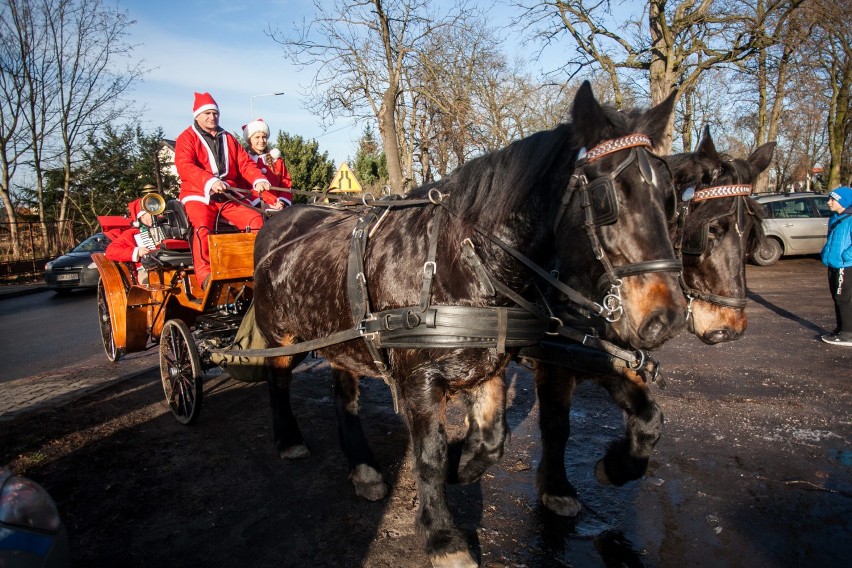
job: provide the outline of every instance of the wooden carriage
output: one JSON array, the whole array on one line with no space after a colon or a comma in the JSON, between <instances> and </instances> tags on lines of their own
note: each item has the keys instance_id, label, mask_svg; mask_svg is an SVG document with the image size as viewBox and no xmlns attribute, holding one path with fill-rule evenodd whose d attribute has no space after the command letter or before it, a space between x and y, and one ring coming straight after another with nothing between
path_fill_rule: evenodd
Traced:
<instances>
[{"instance_id":1,"label":"wooden carriage","mask_svg":"<svg viewBox=\"0 0 852 568\"><path fill-rule=\"evenodd\" d=\"M177 419L187 425L195 420L200 412L202 396L202 377L206 370L221 363L207 352L207 348L231 345L251 303L253 290L253 253L255 237L253 233L230 232L209 234L211 275L205 291L196 283L189 244L190 229L178 201L170 201L167 205L160 197L158 206L154 199L146 210L157 216L157 223L167 236L153 255L157 262L147 268L147 278L140 278L134 263L116 262L99 253L92 255L101 276L97 294L99 324L106 356L116 362L125 354L144 351L154 346L159 345L161 377L167 402ZM180 214L166 216L170 208Z\"/></svg>"}]
</instances>

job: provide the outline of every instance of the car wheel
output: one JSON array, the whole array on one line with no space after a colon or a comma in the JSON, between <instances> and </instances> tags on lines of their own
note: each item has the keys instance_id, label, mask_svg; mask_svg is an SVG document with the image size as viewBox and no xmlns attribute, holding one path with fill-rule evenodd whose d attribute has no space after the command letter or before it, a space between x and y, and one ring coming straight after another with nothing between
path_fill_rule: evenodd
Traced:
<instances>
[{"instance_id":1,"label":"car wheel","mask_svg":"<svg viewBox=\"0 0 852 568\"><path fill-rule=\"evenodd\" d=\"M762 266L770 266L776 263L781 256L783 251L781 243L775 238L767 237L764 244L754 253L752 259L755 264Z\"/></svg>"}]
</instances>

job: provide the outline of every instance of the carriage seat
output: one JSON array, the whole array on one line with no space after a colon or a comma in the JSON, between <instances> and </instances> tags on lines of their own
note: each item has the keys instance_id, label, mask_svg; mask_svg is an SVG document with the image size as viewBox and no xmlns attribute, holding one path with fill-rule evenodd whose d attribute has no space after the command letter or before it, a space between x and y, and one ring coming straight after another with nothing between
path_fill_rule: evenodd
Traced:
<instances>
[{"instance_id":1,"label":"carriage seat","mask_svg":"<svg viewBox=\"0 0 852 568\"><path fill-rule=\"evenodd\" d=\"M164 211L158 218L158 226L162 231L165 238L159 243L159 250L149 259L147 268L168 268L191 267L193 263L189 240L191 235L191 226L188 220L183 204L178 200L172 199L167 202Z\"/></svg>"}]
</instances>

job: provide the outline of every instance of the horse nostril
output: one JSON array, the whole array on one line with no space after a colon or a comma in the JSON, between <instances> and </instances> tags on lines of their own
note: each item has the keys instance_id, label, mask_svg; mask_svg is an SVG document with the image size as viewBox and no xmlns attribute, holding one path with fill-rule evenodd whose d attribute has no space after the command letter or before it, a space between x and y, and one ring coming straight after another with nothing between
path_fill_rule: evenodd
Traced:
<instances>
[{"instance_id":1,"label":"horse nostril","mask_svg":"<svg viewBox=\"0 0 852 568\"><path fill-rule=\"evenodd\" d=\"M650 349L658 346L673 335L675 331L684 326L684 318L683 314L671 312L666 312L660 311L647 318L640 331L639 335L643 343L643 348Z\"/></svg>"},{"instance_id":2,"label":"horse nostril","mask_svg":"<svg viewBox=\"0 0 852 568\"><path fill-rule=\"evenodd\" d=\"M707 331L703 336L704 341L709 344L715 344L735 340L740 338L741 334L737 333L730 329L716 329Z\"/></svg>"}]
</instances>

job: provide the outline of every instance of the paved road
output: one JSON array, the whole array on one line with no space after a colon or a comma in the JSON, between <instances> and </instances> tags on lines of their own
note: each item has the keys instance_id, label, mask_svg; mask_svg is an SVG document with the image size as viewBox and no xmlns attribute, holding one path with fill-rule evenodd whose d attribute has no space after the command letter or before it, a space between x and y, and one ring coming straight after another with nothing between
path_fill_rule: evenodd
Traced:
<instances>
[{"instance_id":1,"label":"paved road","mask_svg":"<svg viewBox=\"0 0 852 568\"><path fill-rule=\"evenodd\" d=\"M477 484L449 487L454 517L478 547L484 568L575 566L575 568L644 567L782 568L847 566L852 553L852 391L848 386L852 349L823 344L816 337L834 326L824 267L814 258L785 260L773 267L749 267L749 330L742 340L711 347L684 333L658 352L669 387L652 390L668 419L646 478L621 488L599 486L594 478L594 462L622 429L622 415L595 384L581 383L572 411L572 432L565 463L580 493L584 511L574 520L555 519L538 505L534 472L540 455L534 382L525 370L509 372L508 419L513 438L505 456ZM294 378L294 407L313 454L309 459L281 462L269 438L269 414L264 385L213 379L206 383L202 416L191 429L176 423L164 405L156 371L79 400L58 411L30 415L1 425L0 456L44 485L56 499L68 525L77 565L92 568L120 566L338 566L421 568L429 565L413 522L417 506L406 427L393 412L387 387L380 381L364 381L360 406L366 429L393 489L386 500L372 504L356 499L347 478L348 467L338 447L327 369L313 361Z\"/></svg>"},{"instance_id":2,"label":"paved road","mask_svg":"<svg viewBox=\"0 0 852 568\"><path fill-rule=\"evenodd\" d=\"M66 357L67 363L37 369L32 373L23 374L13 362L21 359L16 355L23 355L21 345L36 345L36 341L30 337L21 340L13 326L4 324L0 330L0 353L13 359L4 370L4 376L0 386L0 422L13 419L21 414L46 407L59 406L130 377L136 376L154 368L158 363L156 350L129 355L118 364L109 363L101 349L96 317L93 313L94 321L81 323L80 334L95 346L89 348L85 356L72 359ZM30 296L47 301L54 300L46 296L51 293L40 282L24 285L0 286L0 305L4 318L10 316L7 312L12 302L25 296ZM63 321L63 306L67 307L68 303L64 301L58 304L51 302L49 312L41 312L45 322ZM55 351L57 346L51 346L48 339L43 342L46 349Z\"/></svg>"}]
</instances>

